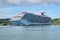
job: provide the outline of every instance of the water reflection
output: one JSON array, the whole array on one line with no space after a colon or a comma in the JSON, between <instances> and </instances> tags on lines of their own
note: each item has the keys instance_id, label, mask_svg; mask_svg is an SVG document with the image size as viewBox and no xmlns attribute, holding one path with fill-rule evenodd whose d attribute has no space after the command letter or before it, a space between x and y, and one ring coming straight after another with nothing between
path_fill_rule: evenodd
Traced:
<instances>
[{"instance_id":1,"label":"water reflection","mask_svg":"<svg viewBox=\"0 0 60 40\"><path fill-rule=\"evenodd\" d=\"M0 40L60 40L60 26L0 26Z\"/></svg>"},{"instance_id":2,"label":"water reflection","mask_svg":"<svg viewBox=\"0 0 60 40\"><path fill-rule=\"evenodd\" d=\"M51 25L50 27L46 26L26 26L24 27L26 31L47 31L51 30Z\"/></svg>"}]
</instances>

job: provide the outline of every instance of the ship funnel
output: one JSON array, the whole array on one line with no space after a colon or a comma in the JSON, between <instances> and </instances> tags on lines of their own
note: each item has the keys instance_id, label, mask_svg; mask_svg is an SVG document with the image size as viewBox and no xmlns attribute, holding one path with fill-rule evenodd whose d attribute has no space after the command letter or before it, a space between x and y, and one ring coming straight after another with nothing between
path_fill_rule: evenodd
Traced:
<instances>
[{"instance_id":1,"label":"ship funnel","mask_svg":"<svg viewBox=\"0 0 60 40\"><path fill-rule=\"evenodd\" d=\"M44 16L44 13L47 13L45 12L41 12L41 16Z\"/></svg>"}]
</instances>

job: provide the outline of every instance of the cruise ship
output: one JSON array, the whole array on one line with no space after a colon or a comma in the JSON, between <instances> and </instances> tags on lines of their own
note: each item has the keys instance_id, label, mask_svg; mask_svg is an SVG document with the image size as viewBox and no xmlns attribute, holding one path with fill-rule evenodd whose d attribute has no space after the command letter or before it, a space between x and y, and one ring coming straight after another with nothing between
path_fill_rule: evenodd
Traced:
<instances>
[{"instance_id":1,"label":"cruise ship","mask_svg":"<svg viewBox=\"0 0 60 40\"><path fill-rule=\"evenodd\" d=\"M46 12L41 12L41 14L39 15L34 14L34 13L23 12L18 15L13 17L12 17L10 21L11 21L12 24L16 26L25 25L51 25L52 23L51 18L43 14Z\"/></svg>"}]
</instances>

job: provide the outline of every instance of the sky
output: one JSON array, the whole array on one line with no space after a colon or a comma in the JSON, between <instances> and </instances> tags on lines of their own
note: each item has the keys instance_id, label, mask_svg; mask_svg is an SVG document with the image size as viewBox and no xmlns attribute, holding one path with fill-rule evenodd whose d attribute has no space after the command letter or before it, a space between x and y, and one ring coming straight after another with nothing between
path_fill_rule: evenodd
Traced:
<instances>
[{"instance_id":1,"label":"sky","mask_svg":"<svg viewBox=\"0 0 60 40\"><path fill-rule=\"evenodd\" d=\"M0 0L0 18L10 18L16 15L21 13L22 12L29 12L40 15L40 14L42 11L47 13L44 14L46 15L52 18L52 19L56 18L60 18L60 0Z\"/></svg>"}]
</instances>

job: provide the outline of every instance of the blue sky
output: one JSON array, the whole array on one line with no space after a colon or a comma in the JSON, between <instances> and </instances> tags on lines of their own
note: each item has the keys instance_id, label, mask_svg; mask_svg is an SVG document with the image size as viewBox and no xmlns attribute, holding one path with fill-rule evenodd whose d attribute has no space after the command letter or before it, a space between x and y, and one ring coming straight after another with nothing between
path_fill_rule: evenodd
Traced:
<instances>
[{"instance_id":1,"label":"blue sky","mask_svg":"<svg viewBox=\"0 0 60 40\"><path fill-rule=\"evenodd\" d=\"M46 3L45 2L40 3L39 1L41 1L41 0L39 0L38 2L34 2L34 0L32 1L30 3L28 2L28 4L25 1L21 3L21 0L19 0L17 1L17 0L15 0L15 2L11 0L11 1L8 1L8 2L7 1L5 2L5 1L3 1L0 3L0 18L9 18L14 16L22 12L24 12L26 11L26 12L31 12L31 13L34 13L40 15L40 12L45 11L46 12L45 15L46 15L52 18L60 18L60 1L59 0L56 2L56 0L55 1L53 1L53 3L51 3L51 1L47 2L47 0L46 0ZM58 2L59 1L59 3ZM0 0L1 1L1 0ZM38 2L39 2L39 3ZM56 3L55 3L56 2ZM25 3L25 4L24 4Z\"/></svg>"}]
</instances>

